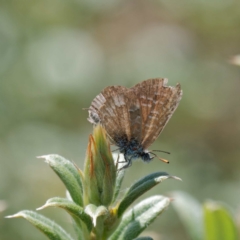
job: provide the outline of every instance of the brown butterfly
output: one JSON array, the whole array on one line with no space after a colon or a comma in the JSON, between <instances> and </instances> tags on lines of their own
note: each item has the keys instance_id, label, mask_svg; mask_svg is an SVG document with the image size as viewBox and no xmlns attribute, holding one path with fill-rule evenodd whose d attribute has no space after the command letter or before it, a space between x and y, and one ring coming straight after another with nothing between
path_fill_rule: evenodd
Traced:
<instances>
[{"instance_id":1,"label":"brown butterfly","mask_svg":"<svg viewBox=\"0 0 240 240\"><path fill-rule=\"evenodd\" d=\"M118 147L120 152L124 154L126 164L123 168L129 167L132 163L133 159L141 158L143 161L148 162L154 158L151 155L157 155L147 150L147 149L156 139L162 131L176 109L182 97L182 91L179 83L174 87L166 86L168 79L157 78L144 81L136 85L131 88L127 88L122 86L111 86L107 87L98 95L94 98L88 111L89 113L88 121L95 125L99 123L105 128L111 142ZM159 158L161 161L168 162L167 160Z\"/></svg>"}]
</instances>

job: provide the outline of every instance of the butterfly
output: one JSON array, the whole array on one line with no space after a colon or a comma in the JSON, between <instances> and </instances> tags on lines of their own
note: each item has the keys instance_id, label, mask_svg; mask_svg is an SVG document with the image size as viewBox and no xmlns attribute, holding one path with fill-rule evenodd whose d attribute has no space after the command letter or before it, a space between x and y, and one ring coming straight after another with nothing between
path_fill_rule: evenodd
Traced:
<instances>
[{"instance_id":1,"label":"butterfly","mask_svg":"<svg viewBox=\"0 0 240 240\"><path fill-rule=\"evenodd\" d=\"M105 129L109 138L111 143L117 146L120 153L123 153L126 163L123 167L124 168L131 166L133 159L141 158L145 163L150 161L157 155L147 149L156 139L162 131L176 109L182 97L182 91L179 83L175 87L167 86L168 79L157 78L146 80L136 85L131 88L127 88L122 86L111 86L107 87L98 95L94 98L88 110L89 114L88 121L94 125L101 124ZM169 162L167 160L160 158L159 159L165 162Z\"/></svg>"}]
</instances>

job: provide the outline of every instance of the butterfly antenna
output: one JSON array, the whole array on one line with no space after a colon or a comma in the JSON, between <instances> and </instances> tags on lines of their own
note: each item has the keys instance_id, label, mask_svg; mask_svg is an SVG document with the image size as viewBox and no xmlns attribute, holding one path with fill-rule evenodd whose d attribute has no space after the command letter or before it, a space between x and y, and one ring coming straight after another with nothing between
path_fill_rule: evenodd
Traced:
<instances>
[{"instance_id":1,"label":"butterfly antenna","mask_svg":"<svg viewBox=\"0 0 240 240\"><path fill-rule=\"evenodd\" d=\"M156 155L157 158L165 163L169 164L169 161L165 159L161 158L157 156Z\"/></svg>"},{"instance_id":2,"label":"butterfly antenna","mask_svg":"<svg viewBox=\"0 0 240 240\"><path fill-rule=\"evenodd\" d=\"M157 152L162 152L168 154L169 154L171 153L167 151L157 150L151 150Z\"/></svg>"},{"instance_id":3,"label":"butterfly antenna","mask_svg":"<svg viewBox=\"0 0 240 240\"><path fill-rule=\"evenodd\" d=\"M169 163L169 161L165 159L158 157L155 153L151 152L148 152L152 154L157 158L165 163Z\"/></svg>"}]
</instances>

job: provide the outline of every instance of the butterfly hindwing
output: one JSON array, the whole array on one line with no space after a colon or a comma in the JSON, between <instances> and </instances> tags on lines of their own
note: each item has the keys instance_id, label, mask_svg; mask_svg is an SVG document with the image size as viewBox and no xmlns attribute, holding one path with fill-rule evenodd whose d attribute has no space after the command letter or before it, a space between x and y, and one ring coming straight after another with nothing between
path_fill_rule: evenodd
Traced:
<instances>
[{"instance_id":1,"label":"butterfly hindwing","mask_svg":"<svg viewBox=\"0 0 240 240\"><path fill-rule=\"evenodd\" d=\"M166 86L167 79L149 79L133 87L136 94L140 100L140 103L142 111L142 117L143 121L142 125L143 127L142 132L144 133L142 139L141 143L144 149L148 148L152 144L162 131L175 110L181 98L182 93L179 85L172 87Z\"/></svg>"}]
</instances>

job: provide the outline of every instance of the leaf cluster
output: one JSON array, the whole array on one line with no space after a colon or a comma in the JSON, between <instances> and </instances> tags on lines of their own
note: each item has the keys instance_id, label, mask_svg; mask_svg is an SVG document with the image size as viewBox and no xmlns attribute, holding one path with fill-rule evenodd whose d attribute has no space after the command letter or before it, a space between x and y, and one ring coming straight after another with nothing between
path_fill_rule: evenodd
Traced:
<instances>
[{"instance_id":1,"label":"leaf cluster","mask_svg":"<svg viewBox=\"0 0 240 240\"><path fill-rule=\"evenodd\" d=\"M51 155L41 156L58 176L65 186L67 190L67 198L55 197L51 198L41 207L36 210L41 210L50 207L55 207L63 209L71 216L76 234L75 238L71 237L63 228L53 221L36 212L27 210L22 211L9 217L15 218L20 217L24 218L45 234L49 239L56 240L70 240L75 239L94 240L92 239L127 240L136 239L168 206L170 202L170 198L159 195L153 196L143 200L132 207L130 207L138 197L168 178L180 179L163 172L156 172L144 177L131 185L125 193L121 196L120 194L121 186L125 173L125 169L122 169L123 156L114 161L106 135L105 131L101 126L97 126L94 130L93 135L90 135L88 147L85 162L84 171L80 170L74 163L58 155ZM137 239L152 239L148 237L142 238Z\"/></svg>"}]
</instances>

